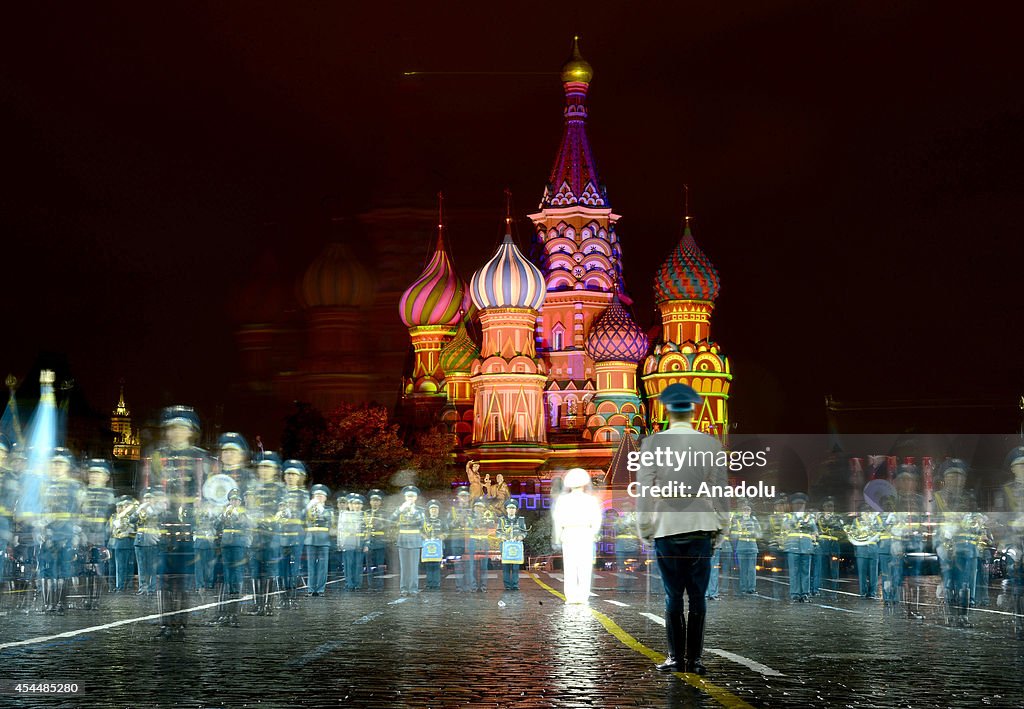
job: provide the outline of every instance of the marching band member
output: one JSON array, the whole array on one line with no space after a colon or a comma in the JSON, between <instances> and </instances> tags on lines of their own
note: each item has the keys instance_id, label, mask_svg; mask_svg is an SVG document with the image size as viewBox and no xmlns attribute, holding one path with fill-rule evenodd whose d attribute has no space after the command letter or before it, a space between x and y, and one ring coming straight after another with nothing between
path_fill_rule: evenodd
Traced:
<instances>
[{"instance_id":1,"label":"marching band member","mask_svg":"<svg viewBox=\"0 0 1024 709\"><path fill-rule=\"evenodd\" d=\"M305 489L306 468L300 460L290 459L283 463L285 490L282 506L278 509L282 515L281 530L282 539L281 556L281 575L284 580L285 594L281 607L290 606L293 602L298 586L298 581L300 574L304 532L302 515L309 501L309 492Z\"/></svg>"},{"instance_id":2,"label":"marching band member","mask_svg":"<svg viewBox=\"0 0 1024 709\"><path fill-rule=\"evenodd\" d=\"M440 559L436 560L423 561L425 568L425 589L430 590L441 590L441 572L445 557L444 550L444 540L446 536L446 528L445 521L440 514L440 503L433 499L428 502L426 515L423 525L423 535L425 540L435 540L441 544L442 553Z\"/></svg>"},{"instance_id":3,"label":"marching band member","mask_svg":"<svg viewBox=\"0 0 1024 709\"><path fill-rule=\"evenodd\" d=\"M878 541L883 528L882 522L877 512L867 503L862 503L859 508L859 515L845 528L850 541L854 545L858 572L859 592L862 598L869 599L876 599L876 589L878 581Z\"/></svg>"},{"instance_id":4,"label":"marching band member","mask_svg":"<svg viewBox=\"0 0 1024 709\"><path fill-rule=\"evenodd\" d=\"M527 532L525 520L518 515L518 502L513 498L509 498L505 503L505 515L498 518L497 535L499 540L503 542L508 541L516 541L521 542L525 539ZM503 559L502 565L503 569L503 584L505 590L519 591L519 572L521 564L508 562Z\"/></svg>"},{"instance_id":5,"label":"marching band member","mask_svg":"<svg viewBox=\"0 0 1024 709\"><path fill-rule=\"evenodd\" d=\"M82 504L82 532L85 549L85 569L86 599L83 607L88 610L99 610L99 598L101 587L107 577L107 563L110 558L110 552L107 546L107 522L114 505L114 491L109 485L112 470L109 462L103 459L93 459L89 461L87 472L87 486Z\"/></svg>"},{"instance_id":6,"label":"marching band member","mask_svg":"<svg viewBox=\"0 0 1024 709\"><path fill-rule=\"evenodd\" d=\"M630 580L627 565L630 558L637 559L643 550L636 528L637 523L636 518L635 506L632 500L627 498L621 504L621 513L616 519L614 524L615 540L616 566L618 573L617 587L619 591L630 591Z\"/></svg>"},{"instance_id":7,"label":"marching band member","mask_svg":"<svg viewBox=\"0 0 1024 709\"><path fill-rule=\"evenodd\" d=\"M220 453L217 469L217 473L228 475L234 482L234 486L245 499L250 485L254 482L252 470L248 467L250 458L250 449L247 441L242 434L234 432L226 432L220 436L218 443Z\"/></svg>"},{"instance_id":8,"label":"marching band member","mask_svg":"<svg viewBox=\"0 0 1024 709\"><path fill-rule=\"evenodd\" d=\"M474 584L471 591L485 592L487 587L490 553L490 542L495 530L494 515L488 507L484 498L477 498L473 504L473 511L471 519L471 544L473 557L471 562L474 566Z\"/></svg>"},{"instance_id":9,"label":"marching band member","mask_svg":"<svg viewBox=\"0 0 1024 709\"><path fill-rule=\"evenodd\" d=\"M807 602L810 594L810 565L818 530L814 517L805 511L808 496L803 493L796 493L790 497L792 511L783 518L784 534L784 547L787 554L790 577L790 599L794 602Z\"/></svg>"},{"instance_id":10,"label":"marching band member","mask_svg":"<svg viewBox=\"0 0 1024 709\"><path fill-rule=\"evenodd\" d=\"M228 494L228 502L217 523L223 574L220 596L220 615L214 624L238 627L238 602L244 583L244 579L252 537L252 523L244 506L241 492L237 489L232 489Z\"/></svg>"},{"instance_id":11,"label":"marching band member","mask_svg":"<svg viewBox=\"0 0 1024 709\"><path fill-rule=\"evenodd\" d=\"M942 489L934 494L934 501L940 521L940 540L936 542L936 552L939 557L943 580L943 595L948 608L956 618L958 624L965 625L970 601L970 587L976 575L977 549L970 537L972 533L970 529L962 530L965 514L974 508L973 496L964 489L968 467L965 461L956 458L945 461L940 468L938 476L942 482ZM973 521L969 517L966 521L970 524Z\"/></svg>"},{"instance_id":12,"label":"marching band member","mask_svg":"<svg viewBox=\"0 0 1024 709\"><path fill-rule=\"evenodd\" d=\"M142 503L129 515L128 522L136 531L134 538L134 547L138 577L138 594L155 594L160 584L160 549L161 541L160 518L163 512L164 502L162 491L148 489L142 496Z\"/></svg>"},{"instance_id":13,"label":"marching band member","mask_svg":"<svg viewBox=\"0 0 1024 709\"><path fill-rule=\"evenodd\" d=\"M361 589L362 585L365 555L368 550L368 542L365 531L365 522L363 508L366 500L359 494L353 493L348 496L347 503L348 509L339 513L338 530L338 547L342 552L346 591L356 591Z\"/></svg>"},{"instance_id":14,"label":"marching band member","mask_svg":"<svg viewBox=\"0 0 1024 709\"><path fill-rule=\"evenodd\" d=\"M777 564L780 571L780 576L786 574L787 558L785 551L785 519L788 512L788 497L784 494L779 494L773 502L773 511L768 520L768 531L767 548L770 555ZM783 594L782 585L777 583L770 584L771 592L773 598Z\"/></svg>"},{"instance_id":15,"label":"marching band member","mask_svg":"<svg viewBox=\"0 0 1024 709\"><path fill-rule=\"evenodd\" d=\"M763 535L762 527L757 518L752 515L752 507L749 500L744 499L739 502L738 508L739 513L733 515L730 521L729 536L736 550L740 573L739 585L741 594L756 594L756 568L758 552L757 540Z\"/></svg>"},{"instance_id":16,"label":"marching band member","mask_svg":"<svg viewBox=\"0 0 1024 709\"><path fill-rule=\"evenodd\" d=\"M331 491L324 485L320 484L312 486L312 498L305 508L305 547L307 562L307 583L309 591L308 595L314 597L322 596L325 592L331 543L330 531L334 524L334 513L325 505Z\"/></svg>"},{"instance_id":17,"label":"marching band member","mask_svg":"<svg viewBox=\"0 0 1024 709\"><path fill-rule=\"evenodd\" d=\"M66 448L56 448L52 455L50 469L50 480L43 493L39 559L40 575L43 585L43 596L44 612L65 614L68 585L72 576L72 558L75 552L74 541L78 534L79 515L83 492L81 484L71 476L74 460L72 453Z\"/></svg>"},{"instance_id":18,"label":"marching band member","mask_svg":"<svg viewBox=\"0 0 1024 709\"><path fill-rule=\"evenodd\" d=\"M382 577L386 560L390 522L385 516L382 509L383 501L383 492L378 489L373 489L368 492L369 502L369 509L364 512L364 529L368 537L366 562L369 574L369 588L373 591L382 591L384 584Z\"/></svg>"},{"instance_id":19,"label":"marching band member","mask_svg":"<svg viewBox=\"0 0 1024 709\"><path fill-rule=\"evenodd\" d=\"M18 479L16 474L8 465L11 443L5 435L0 432L0 587L5 587L8 580L5 574L7 567L6 561L8 554L14 552L15 525L14 514L18 498ZM0 607L3 603L4 598L0 594Z\"/></svg>"},{"instance_id":20,"label":"marching band member","mask_svg":"<svg viewBox=\"0 0 1024 709\"><path fill-rule=\"evenodd\" d=\"M281 459L276 452L265 452L258 458L256 470L256 479L245 496L247 509L254 524L253 542L250 552L250 568L254 597L253 614L258 615L273 615L273 605L271 595L278 580L281 569L281 536L279 512L279 503L286 489L280 479Z\"/></svg>"},{"instance_id":21,"label":"marching band member","mask_svg":"<svg viewBox=\"0 0 1024 709\"><path fill-rule=\"evenodd\" d=\"M838 587L840 546L844 533L843 520L835 512L835 499L830 496L824 498L821 503L822 509L815 518L818 529L816 556L812 579L812 594L820 590L823 580L827 582L827 587L834 597Z\"/></svg>"},{"instance_id":22,"label":"marching band member","mask_svg":"<svg viewBox=\"0 0 1024 709\"><path fill-rule=\"evenodd\" d=\"M135 525L132 521L132 516L138 508L138 502L126 494L117 499L115 511L109 521L110 538L114 556L115 566L115 584L114 593L125 593L131 584L134 554L134 545L136 533Z\"/></svg>"},{"instance_id":23,"label":"marching band member","mask_svg":"<svg viewBox=\"0 0 1024 709\"><path fill-rule=\"evenodd\" d=\"M473 509L470 505L470 490L465 486L459 486L456 492L456 499L447 516L447 525L449 545L448 553L456 557L457 582L456 587L458 592L476 591L474 554L475 552L475 541L472 537L472 529Z\"/></svg>"},{"instance_id":24,"label":"marching band member","mask_svg":"<svg viewBox=\"0 0 1024 709\"><path fill-rule=\"evenodd\" d=\"M397 525L397 534L396 545L398 550L400 570L400 588L402 596L419 594L418 581L419 565L423 539L422 530L424 519L423 509L415 505L420 492L416 486L408 485L403 488L404 502L391 514L391 521Z\"/></svg>"}]
</instances>

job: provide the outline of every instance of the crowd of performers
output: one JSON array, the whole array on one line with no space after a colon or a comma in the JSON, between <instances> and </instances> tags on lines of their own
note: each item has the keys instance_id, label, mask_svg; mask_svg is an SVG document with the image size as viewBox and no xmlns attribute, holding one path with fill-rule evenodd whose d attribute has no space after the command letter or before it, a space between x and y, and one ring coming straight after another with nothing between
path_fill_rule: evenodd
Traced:
<instances>
[{"instance_id":1,"label":"crowd of performers","mask_svg":"<svg viewBox=\"0 0 1024 709\"><path fill-rule=\"evenodd\" d=\"M927 515L918 472L912 464L898 467L891 493L875 504L861 503L857 512L837 513L834 498L823 498L817 510L808 509L809 498L806 494L781 495L772 501L773 511L763 521L753 514L751 500L740 500L731 516L727 539L716 551L707 596L715 600L728 586L730 569L737 566L740 594L757 594L757 570L767 568L788 577L788 585L771 583L766 591L774 596L787 592L792 602L806 602L811 597L839 592L840 562L852 552L857 566L857 594L864 599L882 598L888 613L904 612L910 617L921 617L922 588L926 570L937 561L941 582L934 588L950 622L967 625L970 608L990 605L991 572L998 562L1001 595L1008 610L1020 615L1024 575L1024 445L1012 450L1004 462L1011 479L1000 488L994 510L980 512L973 493L964 487L970 468L962 459L947 459L935 477L943 486L933 495L934 511Z\"/></svg>"},{"instance_id":2,"label":"crowd of performers","mask_svg":"<svg viewBox=\"0 0 1024 709\"><path fill-rule=\"evenodd\" d=\"M441 566L455 556L458 591L486 591L490 559L501 554L505 590L518 591L523 542L528 531L514 498L471 497L469 487L459 487L450 507L430 499L424 507L415 485L403 487L399 506L385 510L386 495L379 489L333 496L324 484L307 487L307 470L300 460L283 460L274 452L262 452L253 460L246 439L236 432L221 435L215 459L195 444L200 422L192 409L179 406L165 410L162 419L163 442L143 462L138 496L114 496L109 461L94 458L81 466L70 449L55 448L45 471L29 470L7 439L0 436L0 547L4 550L0 579L4 607L62 615L69 609L98 610L107 593L153 595L158 605L161 638L183 638L190 606L208 605L212 614L208 625L239 626L239 614L273 615L276 609L290 607L300 591L313 598L325 595L330 570L344 579L344 589L383 591L385 573L398 571L402 596L420 593L419 568L424 567L427 590L441 589Z\"/></svg>"}]
</instances>

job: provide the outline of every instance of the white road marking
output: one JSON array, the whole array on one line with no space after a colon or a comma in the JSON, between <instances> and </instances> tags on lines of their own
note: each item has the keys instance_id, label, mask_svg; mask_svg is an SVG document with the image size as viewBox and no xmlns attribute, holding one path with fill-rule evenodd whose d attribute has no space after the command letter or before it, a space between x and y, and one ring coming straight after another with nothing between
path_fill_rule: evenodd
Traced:
<instances>
[{"instance_id":1,"label":"white road marking","mask_svg":"<svg viewBox=\"0 0 1024 709\"><path fill-rule=\"evenodd\" d=\"M754 671L766 676L784 676L782 673L767 666L750 659L734 653L719 649L713 648L705 648L706 651L742 665ZM652 613L642 612L639 614L663 626L665 625L665 619Z\"/></svg>"},{"instance_id":2,"label":"white road marking","mask_svg":"<svg viewBox=\"0 0 1024 709\"><path fill-rule=\"evenodd\" d=\"M409 601L408 597L401 597L392 601L388 602L388 605L394 605L406 602L408 599Z\"/></svg>"},{"instance_id":3,"label":"white road marking","mask_svg":"<svg viewBox=\"0 0 1024 709\"><path fill-rule=\"evenodd\" d=\"M629 607L629 604L614 600L609 599L605 599L605 601L614 605L621 607Z\"/></svg>"},{"instance_id":4,"label":"white road marking","mask_svg":"<svg viewBox=\"0 0 1024 709\"><path fill-rule=\"evenodd\" d=\"M706 652L714 654L744 666L764 676L771 676L775 677L784 676L782 673L767 666L745 657L731 652L715 648L706 648Z\"/></svg>"},{"instance_id":5,"label":"white road marking","mask_svg":"<svg viewBox=\"0 0 1024 709\"><path fill-rule=\"evenodd\" d=\"M47 642L54 640L70 638L101 630L105 630L151 620L157 620L163 617L187 613L216 607L230 603L240 603L253 600L253 596L247 595L240 598L221 602L215 602L161 614L152 614L79 629L48 636L42 636L19 641L14 641L0 644L0 651L10 648L25 646Z\"/></svg>"},{"instance_id":6,"label":"white road marking","mask_svg":"<svg viewBox=\"0 0 1024 709\"><path fill-rule=\"evenodd\" d=\"M824 604L812 604L819 607L844 612L856 614L860 614L860 611L852 610Z\"/></svg>"}]
</instances>

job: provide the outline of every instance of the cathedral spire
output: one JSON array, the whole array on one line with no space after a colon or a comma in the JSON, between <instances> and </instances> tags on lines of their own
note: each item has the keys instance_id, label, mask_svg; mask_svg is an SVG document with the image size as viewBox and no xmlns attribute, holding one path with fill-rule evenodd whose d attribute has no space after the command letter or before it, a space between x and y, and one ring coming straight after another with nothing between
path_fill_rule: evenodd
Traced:
<instances>
[{"instance_id":1,"label":"cathedral spire","mask_svg":"<svg viewBox=\"0 0 1024 709\"><path fill-rule=\"evenodd\" d=\"M578 36L573 39L571 58L562 66L561 77L565 93L565 124L559 149L541 203L540 208L580 206L609 208L606 192L599 179L586 134L585 121L587 116L586 95L593 76L592 66L580 55Z\"/></svg>"}]
</instances>

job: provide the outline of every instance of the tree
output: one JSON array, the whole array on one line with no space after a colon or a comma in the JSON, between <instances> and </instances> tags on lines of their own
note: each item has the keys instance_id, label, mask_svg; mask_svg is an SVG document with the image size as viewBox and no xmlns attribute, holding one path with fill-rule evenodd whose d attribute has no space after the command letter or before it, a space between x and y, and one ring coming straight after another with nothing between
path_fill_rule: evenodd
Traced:
<instances>
[{"instance_id":1,"label":"tree","mask_svg":"<svg viewBox=\"0 0 1024 709\"><path fill-rule=\"evenodd\" d=\"M319 441L317 459L324 462L328 469L328 484L335 488L344 487L382 487L387 485L392 475L409 464L412 455L398 436L398 425L392 422L386 408L376 404L343 404L326 415L326 425Z\"/></svg>"},{"instance_id":2,"label":"tree","mask_svg":"<svg viewBox=\"0 0 1024 709\"><path fill-rule=\"evenodd\" d=\"M417 485L423 489L448 491L454 477L454 469L452 463L455 438L442 424L417 436L413 464L417 472Z\"/></svg>"}]
</instances>

